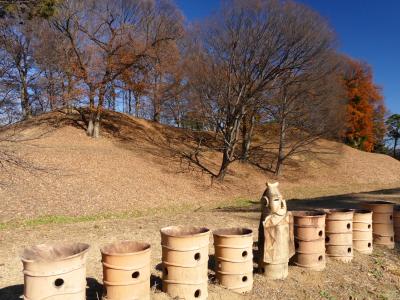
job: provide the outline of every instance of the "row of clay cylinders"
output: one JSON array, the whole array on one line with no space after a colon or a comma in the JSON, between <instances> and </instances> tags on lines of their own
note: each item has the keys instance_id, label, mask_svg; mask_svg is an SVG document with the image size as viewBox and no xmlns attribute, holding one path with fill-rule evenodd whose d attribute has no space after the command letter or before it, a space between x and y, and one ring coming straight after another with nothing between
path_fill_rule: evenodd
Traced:
<instances>
[{"instance_id":1,"label":"row of clay cylinders","mask_svg":"<svg viewBox=\"0 0 400 300\"><path fill-rule=\"evenodd\" d=\"M321 271L325 269L326 264L325 255L325 212L321 211L293 211L294 222L295 254L293 261L295 265L317 271Z\"/></svg>"},{"instance_id":2,"label":"row of clay cylinders","mask_svg":"<svg viewBox=\"0 0 400 300\"><path fill-rule=\"evenodd\" d=\"M373 240L374 244L379 245L385 246L390 249L393 249L395 244L394 239L394 223L393 221L394 205L393 203L382 201L376 201L372 202L367 202L362 205L373 212L373 223L372 221L373 229Z\"/></svg>"},{"instance_id":3,"label":"row of clay cylinders","mask_svg":"<svg viewBox=\"0 0 400 300\"><path fill-rule=\"evenodd\" d=\"M330 210L325 210L327 214L326 215L326 222L325 226L326 236L325 240L326 244L326 252L328 256L334 259L339 260L343 262L350 262L353 258L353 234L352 227L354 210L348 209L328 209Z\"/></svg>"},{"instance_id":4,"label":"row of clay cylinders","mask_svg":"<svg viewBox=\"0 0 400 300\"><path fill-rule=\"evenodd\" d=\"M162 283L163 291L173 298L182 299L206 299L208 295L208 267L209 233L208 228L196 227L171 226L161 229L162 259L163 270L162 277ZM252 290L253 278L253 264L252 247L253 241L252 230L244 228L228 228L213 231L215 251L215 269L217 281L226 288L240 293Z\"/></svg>"}]
</instances>

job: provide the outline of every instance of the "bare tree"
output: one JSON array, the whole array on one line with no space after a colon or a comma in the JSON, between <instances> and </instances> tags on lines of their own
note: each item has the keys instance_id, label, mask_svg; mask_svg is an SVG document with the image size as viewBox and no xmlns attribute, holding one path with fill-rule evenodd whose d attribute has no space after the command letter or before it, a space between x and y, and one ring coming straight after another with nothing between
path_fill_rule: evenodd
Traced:
<instances>
[{"instance_id":1,"label":"bare tree","mask_svg":"<svg viewBox=\"0 0 400 300\"><path fill-rule=\"evenodd\" d=\"M87 132L89 136L98 137L100 128L101 115L104 105L106 91L108 86L125 72L129 70L134 73L146 67L155 56L155 49L175 38L181 29L173 14L163 15L165 20L161 29L155 32L149 27L148 20L154 15L163 14L163 10L159 8L160 3L166 7L170 4L172 12L174 6L168 1L138 1L128 2L120 0L112 2L105 0L100 1L91 1L83 3L79 1L65 1L57 18L53 22L56 28L68 38L70 49L74 56L75 75L79 77L87 85L88 93L90 114L88 124Z\"/></svg>"},{"instance_id":2,"label":"bare tree","mask_svg":"<svg viewBox=\"0 0 400 300\"><path fill-rule=\"evenodd\" d=\"M29 119L32 115L32 105L31 93L33 85L36 84L36 80L38 76L38 72L35 68L33 56L33 52L31 40L31 34L28 23L22 24L19 23L14 20L5 19L0 21L0 50L2 58L6 61L7 67L1 78L2 86L9 88L9 97L12 94L17 95L20 100L20 106L21 114L23 119Z\"/></svg>"},{"instance_id":3,"label":"bare tree","mask_svg":"<svg viewBox=\"0 0 400 300\"><path fill-rule=\"evenodd\" d=\"M282 83L282 78L287 74L302 73L318 53L332 48L330 36L326 37L329 28L316 13L312 12L304 6L290 2L250 0L252 1L224 1L220 12L206 23L202 25L200 43L200 49L192 60L195 64L190 75L190 83L206 116L215 124L223 139L223 144L222 148L223 156L220 169L216 177L222 181L230 163L237 159L236 149L239 139L241 125L245 116L249 116L250 122L257 109L261 99L265 99L265 95L279 88L278 83ZM249 147L251 133L243 147Z\"/></svg>"}]
</instances>

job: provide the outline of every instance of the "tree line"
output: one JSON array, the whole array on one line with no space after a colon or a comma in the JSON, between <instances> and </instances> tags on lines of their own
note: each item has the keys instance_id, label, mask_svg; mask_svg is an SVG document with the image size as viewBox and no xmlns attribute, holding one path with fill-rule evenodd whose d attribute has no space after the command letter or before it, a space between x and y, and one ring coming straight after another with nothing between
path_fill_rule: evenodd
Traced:
<instances>
[{"instance_id":1,"label":"tree line","mask_svg":"<svg viewBox=\"0 0 400 300\"><path fill-rule=\"evenodd\" d=\"M248 161L252 155L252 142L256 126L276 132L276 156L272 170L278 176L286 159L305 150L320 137L340 139L355 147L367 151L374 151L381 147L386 133L385 117L386 111L380 89L373 82L371 69L365 64L349 58L338 52L336 36L326 20L307 6L291 1L267 0L225 0L213 15L199 22L189 23L172 0L87 0L37 0L33 1L5 1L0 10L0 121L4 126L42 113L62 108L70 112L79 111L85 124L88 136L98 138L101 133L101 122L105 108L178 127L215 132L220 142L218 149L222 154L220 168L212 177L223 180L230 164L235 160Z\"/></svg>"}]
</instances>

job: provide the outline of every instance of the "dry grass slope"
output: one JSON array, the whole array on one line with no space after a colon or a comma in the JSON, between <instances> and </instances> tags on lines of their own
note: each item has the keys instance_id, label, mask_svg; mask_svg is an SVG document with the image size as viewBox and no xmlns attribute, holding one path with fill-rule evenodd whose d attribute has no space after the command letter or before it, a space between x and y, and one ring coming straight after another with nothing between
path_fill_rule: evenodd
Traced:
<instances>
[{"instance_id":1,"label":"dry grass slope","mask_svg":"<svg viewBox=\"0 0 400 300\"><path fill-rule=\"evenodd\" d=\"M208 147L215 143L212 133L195 133L112 112L106 112L104 122L104 135L98 140L87 138L78 114L69 117L61 111L40 116L9 128L3 135L15 131L17 136L27 140L16 143L10 143L6 146L41 170L25 170L11 166L0 173L0 198L2 202L0 209L0 222L36 218L40 216L79 216L90 220L91 216L106 217L140 215L167 210L183 211L189 208L215 207L222 203L237 202L241 199L257 199L264 189L266 180L274 180L273 175L251 164L234 163L224 183L211 183L210 176L194 164L187 161L184 156L194 152L200 136L205 142L199 159L210 171L217 171L220 154ZM297 156L286 166L284 177L280 179L283 193L287 198L304 198L332 194L356 192L400 186L400 162L384 155L365 153L332 141L321 141L313 145L314 153ZM269 153L260 152L260 163ZM262 145L262 136L257 136L258 146Z\"/></svg>"}]
</instances>

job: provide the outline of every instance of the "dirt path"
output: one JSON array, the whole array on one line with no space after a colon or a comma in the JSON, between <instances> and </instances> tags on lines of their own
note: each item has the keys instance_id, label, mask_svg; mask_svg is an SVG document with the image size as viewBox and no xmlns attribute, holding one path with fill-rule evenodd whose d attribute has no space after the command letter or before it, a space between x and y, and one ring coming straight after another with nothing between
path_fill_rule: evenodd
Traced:
<instances>
[{"instance_id":1,"label":"dirt path","mask_svg":"<svg viewBox=\"0 0 400 300\"><path fill-rule=\"evenodd\" d=\"M244 226L252 228L256 232L258 221L257 203L251 206L224 208L211 211L189 212L175 215L168 213L159 217L144 217L120 220L111 220L93 221L70 224L48 224L27 228L6 229L0 230L0 300L17 300L23 292L22 264L19 259L19 255L24 247L37 243L67 241L78 241L90 243L91 247L88 258L87 274L88 278L88 299L97 299L96 294L101 293L102 273L99 250L100 246L114 240L131 239L151 242L152 249L153 299L169 299L166 295L159 291L159 277L161 273L156 267L160 262L161 253L159 229L165 226L175 224L206 226L213 229L230 226ZM294 266L290 266L289 277L284 281L269 281L256 273L252 293L241 296L229 292L213 283L209 284L210 299L369 299L400 299L400 249L388 250L379 247L375 247L374 255L370 256L356 254L352 263L346 264L327 259L327 270L320 272L311 272ZM355 206L361 198L375 199L382 198L400 202L400 189L359 195L344 195L329 199L319 199L292 201L288 204L292 207L304 207ZM210 243L210 254L214 252Z\"/></svg>"}]
</instances>

